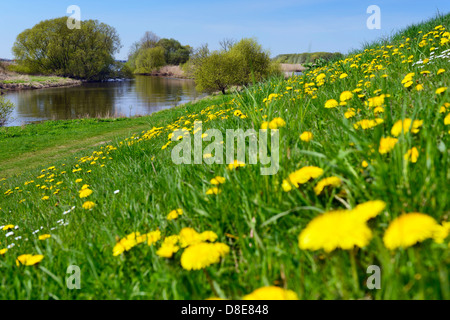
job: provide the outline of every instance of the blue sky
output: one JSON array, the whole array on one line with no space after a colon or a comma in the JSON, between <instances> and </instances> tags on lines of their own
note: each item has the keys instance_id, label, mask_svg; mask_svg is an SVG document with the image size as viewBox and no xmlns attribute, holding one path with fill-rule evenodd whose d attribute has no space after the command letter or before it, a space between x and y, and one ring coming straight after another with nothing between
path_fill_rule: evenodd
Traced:
<instances>
[{"instance_id":1,"label":"blue sky","mask_svg":"<svg viewBox=\"0 0 450 320\"><path fill-rule=\"evenodd\" d=\"M409 25L434 16L438 10L443 13L450 13L450 0L444 0L305 0L229 0L223 1L201 0L181 0L159 1L137 0L69 0L0 0L0 58L12 58L11 49L17 34L43 20L67 15L66 10L69 5L78 5L81 9L81 19L97 19L116 28L120 36L123 47L117 58L126 59L131 43L140 39L146 30L153 31L161 37L174 38L185 44L195 47L205 43L209 44L211 49L219 48L218 42L224 38L256 37L263 47L270 50L273 56L282 53L292 53L322 51L339 51L345 53L352 49L358 48L366 41L374 40ZM369 16L366 12L369 5L378 5L381 10L381 30L368 30L365 24Z\"/></svg>"}]
</instances>

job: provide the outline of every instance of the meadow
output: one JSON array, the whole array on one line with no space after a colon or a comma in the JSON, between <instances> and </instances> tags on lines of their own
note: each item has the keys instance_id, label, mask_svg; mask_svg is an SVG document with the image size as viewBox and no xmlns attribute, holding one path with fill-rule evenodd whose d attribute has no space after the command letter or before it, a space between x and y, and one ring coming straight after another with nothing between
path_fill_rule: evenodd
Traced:
<instances>
[{"instance_id":1,"label":"meadow","mask_svg":"<svg viewBox=\"0 0 450 320\"><path fill-rule=\"evenodd\" d=\"M287 80L274 78L230 95L220 96L157 113L145 119L149 127L136 133L49 163L42 158L39 169L27 170L16 176L0 177L0 299L422 299L449 299L449 251L450 111L450 15L444 15L409 28L391 37L372 44L339 60ZM224 164L174 165L170 152L178 142L170 139L177 128L192 133L200 120L204 129L264 129L280 133L280 170L275 176L260 175L261 164ZM69 290L66 283L68 266L80 267L81 290ZM381 269L380 289L369 289L368 266L377 266Z\"/></svg>"}]
</instances>

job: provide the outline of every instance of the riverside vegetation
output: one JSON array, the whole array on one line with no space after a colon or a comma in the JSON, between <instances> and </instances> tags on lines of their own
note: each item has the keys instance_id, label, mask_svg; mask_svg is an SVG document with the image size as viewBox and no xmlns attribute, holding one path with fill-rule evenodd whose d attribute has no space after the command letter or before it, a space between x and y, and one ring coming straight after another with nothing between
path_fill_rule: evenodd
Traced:
<instances>
[{"instance_id":1,"label":"riverside vegetation","mask_svg":"<svg viewBox=\"0 0 450 320\"><path fill-rule=\"evenodd\" d=\"M214 297L235 299L449 299L449 247L450 109L449 86L450 14L411 27L385 41L373 44L340 60L286 80L274 78L247 88L238 94L220 96L157 113L149 117L148 128L130 136L50 164L43 160L40 170L25 171L18 176L2 179L0 187L0 268L2 275L0 299L204 299ZM201 121L204 129L255 129L280 130L280 171L275 176L260 176L260 165L173 165L170 151L177 142L169 139L176 128L192 133L194 124ZM81 290L68 290L65 282L67 268L72 265L81 267ZM381 290L369 290L367 268L372 265L381 267Z\"/></svg>"}]
</instances>

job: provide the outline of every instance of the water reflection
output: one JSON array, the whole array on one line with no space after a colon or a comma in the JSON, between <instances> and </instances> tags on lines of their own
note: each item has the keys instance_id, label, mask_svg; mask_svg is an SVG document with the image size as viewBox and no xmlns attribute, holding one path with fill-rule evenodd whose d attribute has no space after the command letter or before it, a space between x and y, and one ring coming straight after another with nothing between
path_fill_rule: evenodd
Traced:
<instances>
[{"instance_id":1,"label":"water reflection","mask_svg":"<svg viewBox=\"0 0 450 320\"><path fill-rule=\"evenodd\" d=\"M31 122L52 119L70 119L89 116L93 117L117 115L131 116L136 115L145 115L202 97L204 95L196 91L194 81L180 79L139 76L133 80L120 82L91 83L76 87L68 88L55 88L10 92L5 96L16 105L13 115L14 120L7 125L13 126Z\"/></svg>"}]
</instances>

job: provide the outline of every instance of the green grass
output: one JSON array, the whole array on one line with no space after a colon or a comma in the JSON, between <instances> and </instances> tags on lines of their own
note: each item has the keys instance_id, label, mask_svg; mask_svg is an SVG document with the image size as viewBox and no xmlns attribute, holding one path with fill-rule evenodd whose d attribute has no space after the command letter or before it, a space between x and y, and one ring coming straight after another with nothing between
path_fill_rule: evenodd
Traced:
<instances>
[{"instance_id":1,"label":"green grass","mask_svg":"<svg viewBox=\"0 0 450 320\"><path fill-rule=\"evenodd\" d=\"M433 60L423 69L412 63L430 56L430 47L435 46L437 54L450 48L450 44L439 45L443 32L421 47L422 36L439 24L449 27L450 15L414 28L424 33L392 39L390 48L372 48L290 80L272 79L234 95L222 96L158 113L148 119L147 131L155 127L154 135L139 133L125 139L115 139L106 146L98 146L62 160L40 161L40 168L0 182L0 225L13 224L19 227L11 237L1 236L0 248L16 244L0 258L0 299L204 299L213 296L238 299L260 287L274 285L292 290L302 299L449 299L448 267L450 262L448 237L442 244L429 239L405 249L388 250L383 243L383 236L389 224L403 213L419 212L432 216L439 224L447 221L450 214L449 188L450 168L450 126L443 124L450 109L440 114L441 107L450 100L450 90L436 95L436 88L450 87L450 64L447 58ZM280 116L287 123L281 130L280 170L275 176L261 176L259 163L230 171L224 164L176 165L171 161L171 151L176 142L163 149L175 127L192 129L194 120L203 120L203 131L210 129L260 128L263 123ZM383 200L387 209L367 223L374 236L366 246L350 250L318 251L300 250L297 238L312 219L325 212L353 207L370 200ZM112 256L116 241L133 232L145 233L159 229L164 237L179 233L186 226L201 232L211 230L218 234L218 241L230 246L230 253L218 263L200 271L186 271L179 265L183 248L170 260L156 255L162 241L152 246L141 244L119 256ZM405 118L424 120L419 132L400 135L394 149L385 155L378 152L380 139L391 135L391 129L396 122ZM284 193L281 183L294 171L306 166L317 166L324 170L323 176ZM364 119L375 119L374 110L364 104L371 98L382 94L390 95L383 103L382 123L370 130L354 129L354 123ZM327 100L339 98L342 91L362 89L346 106L329 109L323 108ZM320 178L339 176L343 183L341 187L329 189L317 197L313 189ZM369 265L381 266L381 290L370 290L365 286ZM69 265L81 267L81 290L68 290L65 284ZM41 254L45 257L39 265L17 267L15 261L20 254ZM219 175L227 178L218 195L206 196L211 179ZM406 162L403 155L413 147L417 147L419 154L417 163ZM80 199L77 192L87 183L94 192L86 199ZM401 82L409 72L415 72L413 87L405 88ZM185 213L176 220L167 220L167 213L181 207ZM315 138L307 144L298 137L305 131L313 132ZM97 205L91 210L81 209L87 199ZM355 108L355 117L345 118L348 108ZM36 235L51 234L51 239L39 241ZM247 117L235 116L236 109L242 111ZM415 91L415 85L421 83L425 90ZM278 94L269 102L264 102L271 94ZM77 207L71 213L63 215L72 206ZM369 162L367 169L362 166L363 160ZM431 71L428 75L420 75L423 70ZM339 78L344 71L349 77ZM447 70L437 75L439 69Z\"/></svg>"},{"instance_id":2,"label":"green grass","mask_svg":"<svg viewBox=\"0 0 450 320\"><path fill-rule=\"evenodd\" d=\"M18 79L4 80L0 81L0 83L9 84L18 84L33 83L37 82L38 83L53 83L64 82L71 79L68 78L51 76L28 76L27 75L28 79Z\"/></svg>"},{"instance_id":3,"label":"green grass","mask_svg":"<svg viewBox=\"0 0 450 320\"><path fill-rule=\"evenodd\" d=\"M75 152L85 149L102 142L108 142L120 136L127 136L143 130L148 127L151 116L145 117L101 119L83 119L56 121L47 121L42 123L29 125L21 127L8 127L0 128L0 166L1 178L12 176L33 168L43 163L49 163L66 158Z\"/></svg>"},{"instance_id":4,"label":"green grass","mask_svg":"<svg viewBox=\"0 0 450 320\"><path fill-rule=\"evenodd\" d=\"M23 80L2 80L4 81L0 81L1 82L5 84L16 84L27 83L27 81Z\"/></svg>"}]
</instances>

